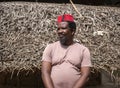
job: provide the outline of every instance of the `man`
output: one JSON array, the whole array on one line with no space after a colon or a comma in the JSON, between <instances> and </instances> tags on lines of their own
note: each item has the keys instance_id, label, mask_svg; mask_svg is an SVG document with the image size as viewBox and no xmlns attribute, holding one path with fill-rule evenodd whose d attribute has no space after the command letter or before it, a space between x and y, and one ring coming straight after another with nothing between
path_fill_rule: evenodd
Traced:
<instances>
[{"instance_id":1,"label":"man","mask_svg":"<svg viewBox=\"0 0 120 88\"><path fill-rule=\"evenodd\" d=\"M89 49L84 46L80 44L73 41L73 39L76 29L76 24L75 24L73 16L69 14L63 14L65 15L58 16L57 23L58 23L58 27L57 32L59 39L60 40L56 42L48 45L45 49L43 53L42 62L42 76L43 82L45 86L45 88L83 88L84 85L88 79L88 78L90 71L91 63Z\"/></svg>"}]
</instances>

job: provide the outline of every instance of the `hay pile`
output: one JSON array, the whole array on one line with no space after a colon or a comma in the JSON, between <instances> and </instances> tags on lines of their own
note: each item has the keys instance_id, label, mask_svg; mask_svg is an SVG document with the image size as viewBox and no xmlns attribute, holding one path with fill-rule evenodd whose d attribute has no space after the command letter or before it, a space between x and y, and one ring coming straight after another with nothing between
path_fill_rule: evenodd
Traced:
<instances>
[{"instance_id":1,"label":"hay pile","mask_svg":"<svg viewBox=\"0 0 120 88\"><path fill-rule=\"evenodd\" d=\"M80 19L80 16L75 10L71 4L63 5L65 4L49 4L41 3L19 2L3 2L1 3L0 4L0 71L4 71L6 70L10 71L19 70L17 71L25 70L29 70L34 71L34 67L40 69L40 62L42 54L43 51L47 44L48 44L57 40L56 33L55 34L56 28L56 16L57 16L64 13L69 13L73 15L74 15L77 25L77 30L75 38L75 40L81 43L82 43L90 49L93 66L97 69L101 69L101 68L119 77L118 70L120 73L120 8L114 7L102 7L78 5L76 5L78 10L84 18L85 19Z\"/></svg>"}]
</instances>

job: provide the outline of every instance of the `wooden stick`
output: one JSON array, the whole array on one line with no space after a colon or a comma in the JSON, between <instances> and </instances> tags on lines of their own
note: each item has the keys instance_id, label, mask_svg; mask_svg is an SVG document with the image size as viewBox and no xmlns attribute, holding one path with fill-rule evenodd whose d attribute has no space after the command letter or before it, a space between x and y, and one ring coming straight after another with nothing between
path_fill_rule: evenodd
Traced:
<instances>
[{"instance_id":1,"label":"wooden stick","mask_svg":"<svg viewBox=\"0 0 120 88\"><path fill-rule=\"evenodd\" d=\"M79 14L80 18L83 18L82 14L78 11L77 7L75 6L72 0L70 0L70 2L77 13Z\"/></svg>"}]
</instances>

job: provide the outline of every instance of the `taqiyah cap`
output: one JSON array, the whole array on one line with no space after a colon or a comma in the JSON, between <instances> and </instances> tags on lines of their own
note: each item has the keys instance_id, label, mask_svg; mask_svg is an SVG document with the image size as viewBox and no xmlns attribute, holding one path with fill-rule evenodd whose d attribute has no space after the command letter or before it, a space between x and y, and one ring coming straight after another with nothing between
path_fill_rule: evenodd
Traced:
<instances>
[{"instance_id":1,"label":"taqiyah cap","mask_svg":"<svg viewBox=\"0 0 120 88\"><path fill-rule=\"evenodd\" d=\"M66 21L69 21L74 22L74 19L72 15L68 14L66 14L58 16L57 21L58 23Z\"/></svg>"}]
</instances>

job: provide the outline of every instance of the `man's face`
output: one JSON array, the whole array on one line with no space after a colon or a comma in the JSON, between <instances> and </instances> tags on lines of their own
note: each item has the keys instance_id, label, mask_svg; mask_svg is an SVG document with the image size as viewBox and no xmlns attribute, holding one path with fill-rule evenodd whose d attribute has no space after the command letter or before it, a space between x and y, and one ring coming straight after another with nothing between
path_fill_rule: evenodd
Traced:
<instances>
[{"instance_id":1,"label":"man's face","mask_svg":"<svg viewBox=\"0 0 120 88\"><path fill-rule=\"evenodd\" d=\"M57 32L59 39L62 45L67 45L72 41L73 37L73 33L68 26L68 22L60 22L59 24L58 22L58 27Z\"/></svg>"}]
</instances>

